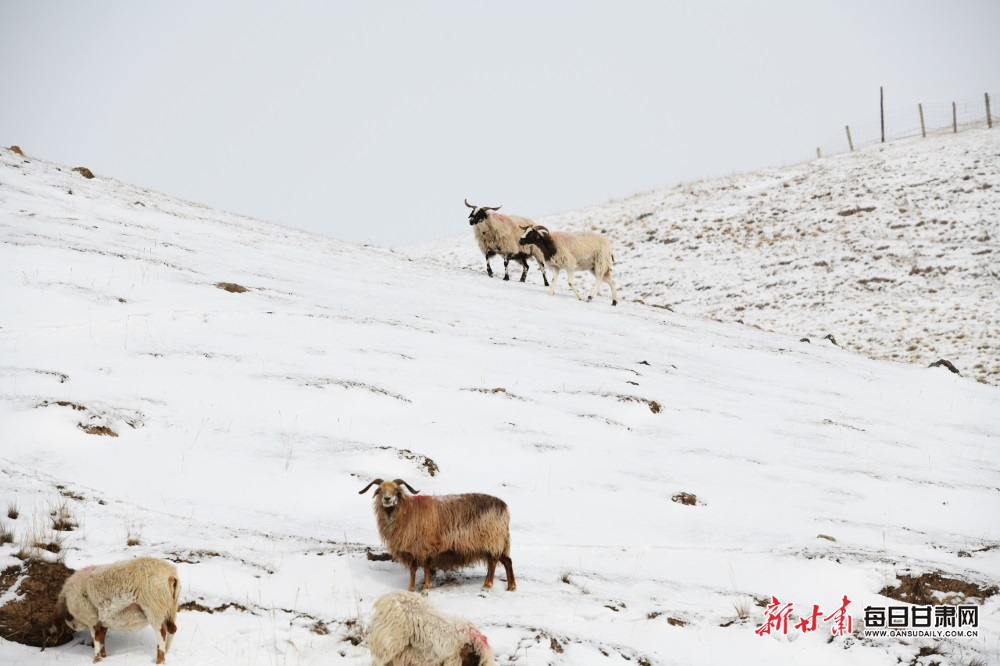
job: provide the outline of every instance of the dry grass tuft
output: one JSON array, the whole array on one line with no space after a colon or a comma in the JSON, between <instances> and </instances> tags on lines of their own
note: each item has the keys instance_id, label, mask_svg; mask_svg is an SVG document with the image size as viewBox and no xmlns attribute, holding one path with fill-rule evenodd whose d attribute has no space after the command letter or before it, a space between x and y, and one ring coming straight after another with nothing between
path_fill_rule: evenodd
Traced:
<instances>
[{"instance_id":1,"label":"dry grass tuft","mask_svg":"<svg viewBox=\"0 0 1000 666\"><path fill-rule=\"evenodd\" d=\"M79 526L78 522L74 519L70 510L67 502L64 501L50 511L51 522L53 530L61 532L72 531Z\"/></svg>"},{"instance_id":2,"label":"dry grass tuft","mask_svg":"<svg viewBox=\"0 0 1000 666\"><path fill-rule=\"evenodd\" d=\"M131 547L141 545L141 535L142 531L140 526L133 520L126 519L124 523L126 534L126 546Z\"/></svg>"}]
</instances>

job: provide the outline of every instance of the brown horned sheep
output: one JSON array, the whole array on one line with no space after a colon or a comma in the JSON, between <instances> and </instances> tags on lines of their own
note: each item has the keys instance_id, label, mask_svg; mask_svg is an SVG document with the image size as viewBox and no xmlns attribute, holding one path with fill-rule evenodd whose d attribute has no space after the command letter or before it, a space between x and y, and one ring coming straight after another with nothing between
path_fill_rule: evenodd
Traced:
<instances>
[{"instance_id":1,"label":"brown horned sheep","mask_svg":"<svg viewBox=\"0 0 1000 666\"><path fill-rule=\"evenodd\" d=\"M416 569L422 566L424 573L424 590L430 589L433 569L454 569L486 561L487 574L483 589L491 589L498 561L505 566L508 592L517 589L510 555L509 510L503 501L490 495L475 493L433 496L421 495L402 479L391 481L375 479L358 494L363 494L373 486L377 486L374 496L374 509L380 536L394 559L410 569L409 591L415 590ZM406 494L404 487L414 495Z\"/></svg>"}]
</instances>

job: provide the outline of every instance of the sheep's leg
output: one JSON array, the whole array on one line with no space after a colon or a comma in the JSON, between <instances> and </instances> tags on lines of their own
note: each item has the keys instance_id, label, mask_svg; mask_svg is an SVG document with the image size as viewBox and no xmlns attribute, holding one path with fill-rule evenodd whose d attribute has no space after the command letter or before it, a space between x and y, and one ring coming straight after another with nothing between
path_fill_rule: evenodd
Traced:
<instances>
[{"instance_id":1,"label":"sheep's leg","mask_svg":"<svg viewBox=\"0 0 1000 666\"><path fill-rule=\"evenodd\" d=\"M415 591L415 583L417 566L415 563L410 565L410 577L408 591L413 592Z\"/></svg>"},{"instance_id":2,"label":"sheep's leg","mask_svg":"<svg viewBox=\"0 0 1000 666\"><path fill-rule=\"evenodd\" d=\"M488 276L492 278L493 276L493 271L490 264L490 259L497 254L492 251L488 251L485 255L487 272Z\"/></svg>"},{"instance_id":3,"label":"sheep's leg","mask_svg":"<svg viewBox=\"0 0 1000 666\"><path fill-rule=\"evenodd\" d=\"M161 664L165 663L165 655L167 650L166 643L166 638L168 634L166 623L163 623L160 627L158 633L158 639L156 664Z\"/></svg>"},{"instance_id":4,"label":"sheep's leg","mask_svg":"<svg viewBox=\"0 0 1000 666\"><path fill-rule=\"evenodd\" d=\"M554 295L556 286L557 279L560 271L560 267L553 267L553 276L550 285L549 296Z\"/></svg>"},{"instance_id":5,"label":"sheep's leg","mask_svg":"<svg viewBox=\"0 0 1000 666\"><path fill-rule=\"evenodd\" d=\"M567 269L567 278L569 286L576 295L579 300L584 300L582 296L575 286L573 280L574 275L575 271Z\"/></svg>"},{"instance_id":6,"label":"sheep's leg","mask_svg":"<svg viewBox=\"0 0 1000 666\"><path fill-rule=\"evenodd\" d=\"M424 591L427 591L431 589L432 578L433 576L430 562L425 563L423 568L424 572Z\"/></svg>"},{"instance_id":7,"label":"sheep's leg","mask_svg":"<svg viewBox=\"0 0 1000 666\"><path fill-rule=\"evenodd\" d=\"M176 623L171 619L169 618L164 621L164 626L167 632L165 639L165 648L164 652L169 652L172 642L173 637L177 630Z\"/></svg>"},{"instance_id":8,"label":"sheep's leg","mask_svg":"<svg viewBox=\"0 0 1000 666\"><path fill-rule=\"evenodd\" d=\"M504 269L505 273L504 277L504 281L509 281L509 273L508 268L510 259L508 255L504 255Z\"/></svg>"},{"instance_id":9,"label":"sheep's leg","mask_svg":"<svg viewBox=\"0 0 1000 666\"><path fill-rule=\"evenodd\" d=\"M615 282L609 270L605 277L605 281L610 285L612 292L612 304L613 306L617 305L618 300L616 286Z\"/></svg>"},{"instance_id":10,"label":"sheep's leg","mask_svg":"<svg viewBox=\"0 0 1000 666\"><path fill-rule=\"evenodd\" d=\"M549 286L549 282L547 277L544 263L540 261L537 262L543 278L544 286Z\"/></svg>"},{"instance_id":11,"label":"sheep's leg","mask_svg":"<svg viewBox=\"0 0 1000 666\"><path fill-rule=\"evenodd\" d=\"M150 613L143 609L145 615L150 626L156 629L158 638L156 663L161 664L165 663L165 655L169 649L173 635L176 631L176 625L169 617L165 619L161 620L150 615Z\"/></svg>"},{"instance_id":12,"label":"sheep's leg","mask_svg":"<svg viewBox=\"0 0 1000 666\"><path fill-rule=\"evenodd\" d=\"M487 563L487 572L485 581L482 590L488 590L492 588L494 581L495 572L497 563L497 560L493 558L488 558Z\"/></svg>"},{"instance_id":13,"label":"sheep's leg","mask_svg":"<svg viewBox=\"0 0 1000 666\"><path fill-rule=\"evenodd\" d=\"M519 281L523 283L524 281L525 283L528 270L528 264L526 258L522 258L518 260L523 267L522 274Z\"/></svg>"},{"instance_id":14,"label":"sheep's leg","mask_svg":"<svg viewBox=\"0 0 1000 666\"><path fill-rule=\"evenodd\" d=\"M600 287L602 283L602 279L597 279L593 288L589 294L587 300L591 302L593 298L599 291Z\"/></svg>"},{"instance_id":15,"label":"sheep's leg","mask_svg":"<svg viewBox=\"0 0 1000 666\"><path fill-rule=\"evenodd\" d=\"M516 588L516 583L511 558L506 555L500 557L500 560L504 566L506 572L507 582L507 591L514 591Z\"/></svg>"},{"instance_id":16,"label":"sheep's leg","mask_svg":"<svg viewBox=\"0 0 1000 666\"><path fill-rule=\"evenodd\" d=\"M107 656L106 649L106 640L107 628L99 622L91 628L92 637L94 642L94 658L93 663L97 663Z\"/></svg>"}]
</instances>

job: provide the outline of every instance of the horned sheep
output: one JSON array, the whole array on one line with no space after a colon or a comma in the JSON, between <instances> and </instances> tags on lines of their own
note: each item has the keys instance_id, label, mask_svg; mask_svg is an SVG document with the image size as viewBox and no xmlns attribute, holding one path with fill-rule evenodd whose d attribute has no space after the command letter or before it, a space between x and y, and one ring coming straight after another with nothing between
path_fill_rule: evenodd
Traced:
<instances>
[{"instance_id":1,"label":"horned sheep","mask_svg":"<svg viewBox=\"0 0 1000 666\"><path fill-rule=\"evenodd\" d=\"M508 264L512 260L519 262L523 268L520 282L525 282L528 269L527 259L531 256L535 259L542 274L545 286L549 286L541 253L534 248L524 248L519 243L522 226L533 224L532 220L523 217L500 214L496 212L501 206L494 207L476 206L469 203L466 198L465 205L472 209L469 216L470 225L474 226L474 233L478 244L486 259L487 274L493 278L493 271L490 264L490 258L498 255L503 258L505 274L503 280L509 280Z\"/></svg>"},{"instance_id":2,"label":"horned sheep","mask_svg":"<svg viewBox=\"0 0 1000 666\"><path fill-rule=\"evenodd\" d=\"M437 609L423 596L410 592L395 591L384 595L376 601L367 639L368 646L372 654L372 666L495 666L494 656L486 638L471 622L452 617Z\"/></svg>"},{"instance_id":3,"label":"horned sheep","mask_svg":"<svg viewBox=\"0 0 1000 666\"><path fill-rule=\"evenodd\" d=\"M587 299L591 301L605 281L610 285L612 293L612 305L617 305L617 291L615 282L611 274L614 258L610 243L606 237L592 232L550 232L546 227L539 225L522 226L523 233L519 241L522 246L532 246L538 248L544 257L545 265L552 270L552 279L549 295L554 294L557 278L560 270L566 270L569 286L579 299L584 300L574 284L574 273L579 270L588 270L596 277L596 282Z\"/></svg>"},{"instance_id":4,"label":"horned sheep","mask_svg":"<svg viewBox=\"0 0 1000 666\"><path fill-rule=\"evenodd\" d=\"M510 555L509 510L503 501L490 495L475 493L432 496L421 495L402 479L391 481L376 479L358 493L365 494L372 486L376 486L373 503L379 534L391 556L410 570L409 591L414 591L417 567L424 571L424 590L430 589L433 569L450 570L486 561L487 573L483 590L492 588L497 562L504 564L508 592L517 589Z\"/></svg>"},{"instance_id":5,"label":"horned sheep","mask_svg":"<svg viewBox=\"0 0 1000 666\"><path fill-rule=\"evenodd\" d=\"M106 656L106 635L108 630L134 631L149 625L157 632L157 664L163 664L177 628L176 623L180 585L176 567L170 563L149 556L97 566L87 566L73 573L66 581L59 595L52 619L51 634L89 628L94 642L94 664Z\"/></svg>"}]
</instances>

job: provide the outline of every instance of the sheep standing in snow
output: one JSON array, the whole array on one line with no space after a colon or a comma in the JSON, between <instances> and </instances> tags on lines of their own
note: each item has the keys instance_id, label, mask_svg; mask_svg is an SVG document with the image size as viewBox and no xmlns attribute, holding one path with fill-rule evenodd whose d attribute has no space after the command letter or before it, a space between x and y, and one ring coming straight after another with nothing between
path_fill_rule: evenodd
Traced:
<instances>
[{"instance_id":1,"label":"sheep standing in snow","mask_svg":"<svg viewBox=\"0 0 1000 666\"><path fill-rule=\"evenodd\" d=\"M451 617L435 608L428 600L417 594L398 591L386 594L376 601L367 641L373 657L372 666L494 666L494 656L485 636L470 622Z\"/></svg>"},{"instance_id":2,"label":"sheep standing in snow","mask_svg":"<svg viewBox=\"0 0 1000 666\"><path fill-rule=\"evenodd\" d=\"M569 286L579 299L584 300L574 284L574 275L577 270L588 270L596 277L596 283L587 300L591 300L598 292L602 283L607 282L612 289L612 305L618 304L616 285L611 273L614 261L610 243L604 236L590 232L550 232L546 227L539 225L522 226L523 233L519 241L522 246L533 246L539 249L544 257L545 265L552 270L553 277L549 294L554 294L556 282L560 269L566 271Z\"/></svg>"},{"instance_id":3,"label":"sheep standing in snow","mask_svg":"<svg viewBox=\"0 0 1000 666\"><path fill-rule=\"evenodd\" d=\"M176 621L180 584L176 568L173 564L156 558L143 557L99 566L88 566L77 571L67 579L59 595L50 631L54 634L86 628L90 629L94 643L94 664L106 656L106 634L108 629L134 631L150 624L157 633L157 664L163 664L177 628Z\"/></svg>"},{"instance_id":4,"label":"sheep standing in snow","mask_svg":"<svg viewBox=\"0 0 1000 666\"><path fill-rule=\"evenodd\" d=\"M503 257L505 273L504 280L509 280L508 263L512 260L518 261L524 268L519 282L525 282L528 269L527 258L534 257L542 273L545 286L549 285L541 253L534 248L524 248L519 243L522 226L534 224L531 220L523 217L503 215L495 212L501 207L481 207L470 204L466 199L464 204L473 210L469 216L470 225L474 226L474 234L481 250L485 254L488 276L493 277L493 271L490 265L490 259L497 255Z\"/></svg>"},{"instance_id":5,"label":"sheep standing in snow","mask_svg":"<svg viewBox=\"0 0 1000 666\"><path fill-rule=\"evenodd\" d=\"M506 573L508 591L516 590L516 584L510 555L509 510L503 501L490 495L474 493L433 496L421 495L402 479L391 481L376 479L358 493L363 494L373 486L377 486L374 496L374 507L379 533L387 549L394 559L410 569L409 591L414 591L417 567L422 567L424 574L424 590L430 589L433 569L453 569L485 561L487 565L487 574L483 590L492 588L497 562L503 563ZM404 492L403 487L409 490L413 495Z\"/></svg>"}]
</instances>

